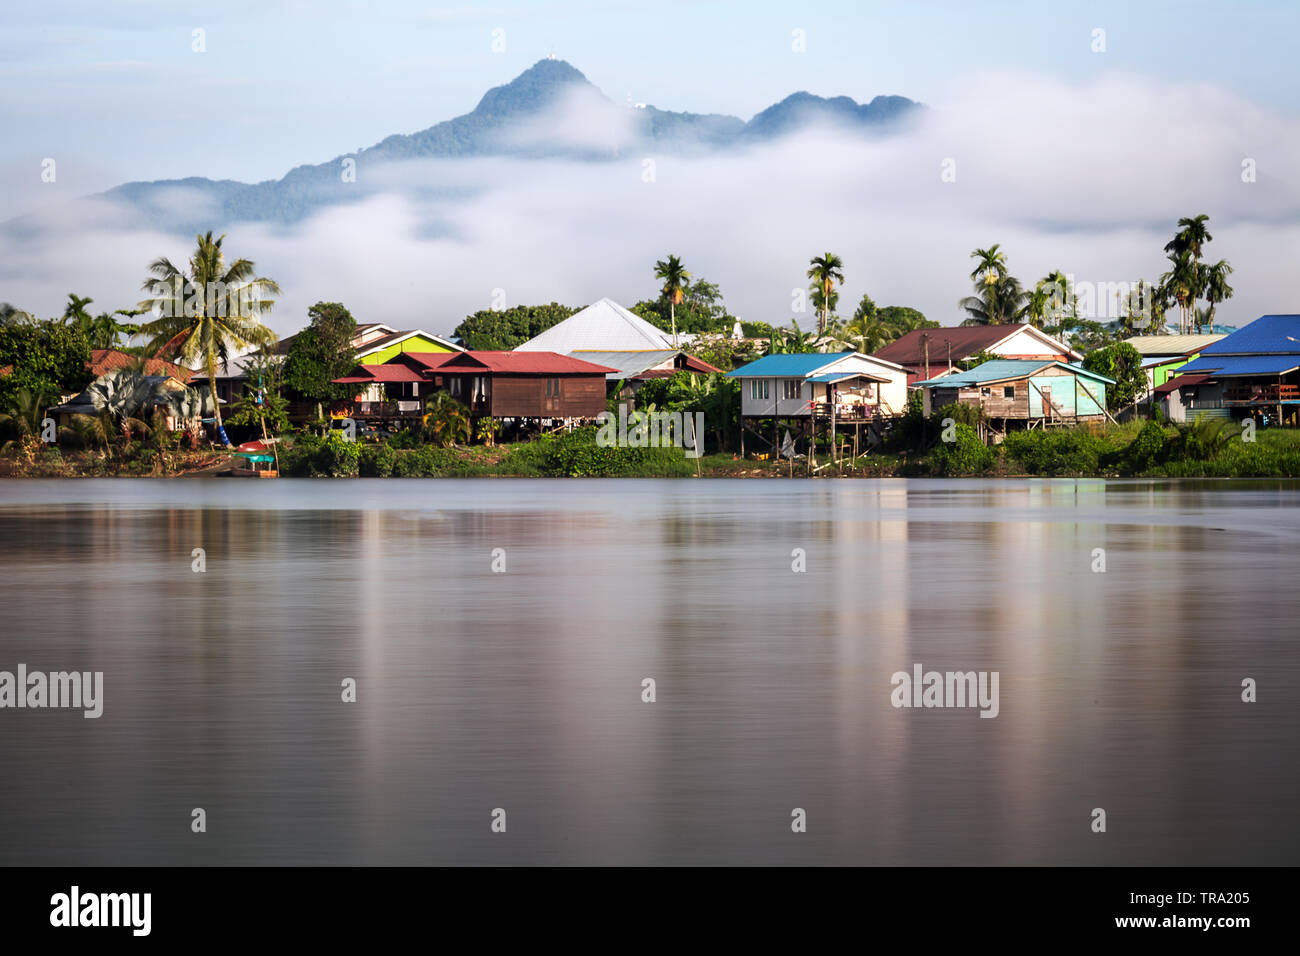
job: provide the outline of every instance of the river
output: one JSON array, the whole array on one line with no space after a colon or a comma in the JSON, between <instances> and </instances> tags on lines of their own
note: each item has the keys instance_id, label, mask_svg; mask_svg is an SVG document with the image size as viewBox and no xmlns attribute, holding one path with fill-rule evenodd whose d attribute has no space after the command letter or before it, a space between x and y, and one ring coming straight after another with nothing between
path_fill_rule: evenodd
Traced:
<instances>
[{"instance_id":1,"label":"river","mask_svg":"<svg viewBox=\"0 0 1300 956\"><path fill-rule=\"evenodd\" d=\"M0 482L0 670L102 672L102 715L88 720L78 708L0 708L0 864L1300 864L1300 642L1300 483L1275 481L539 480L117 480ZM922 671L997 674L997 707L898 707L894 674Z\"/></svg>"}]
</instances>

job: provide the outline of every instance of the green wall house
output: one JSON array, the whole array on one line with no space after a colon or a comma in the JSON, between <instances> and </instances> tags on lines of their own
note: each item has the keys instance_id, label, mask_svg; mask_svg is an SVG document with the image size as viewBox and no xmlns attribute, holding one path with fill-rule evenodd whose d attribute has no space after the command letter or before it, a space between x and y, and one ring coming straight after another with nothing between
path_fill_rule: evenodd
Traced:
<instances>
[{"instance_id":1,"label":"green wall house","mask_svg":"<svg viewBox=\"0 0 1300 956\"><path fill-rule=\"evenodd\" d=\"M1058 361L1035 359L1001 359L988 361L973 369L918 383L924 389L926 413L950 404L963 404L981 408L987 418L1001 423L1003 427L1013 424L1032 426L1041 421L1089 422L1105 420L1106 388L1114 384L1113 380L1077 366Z\"/></svg>"}]
</instances>

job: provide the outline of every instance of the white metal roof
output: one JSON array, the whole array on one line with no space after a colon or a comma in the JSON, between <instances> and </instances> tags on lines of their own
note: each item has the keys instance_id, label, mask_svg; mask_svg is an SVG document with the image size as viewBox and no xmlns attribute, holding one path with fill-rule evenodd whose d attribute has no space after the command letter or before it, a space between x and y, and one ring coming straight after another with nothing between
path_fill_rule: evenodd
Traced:
<instances>
[{"instance_id":1,"label":"white metal roof","mask_svg":"<svg viewBox=\"0 0 1300 956\"><path fill-rule=\"evenodd\" d=\"M671 334L660 329L608 298L603 298L517 347L515 351L550 351L566 355L575 351L632 351L674 349ZM679 334L679 343L685 342L685 336Z\"/></svg>"}]
</instances>

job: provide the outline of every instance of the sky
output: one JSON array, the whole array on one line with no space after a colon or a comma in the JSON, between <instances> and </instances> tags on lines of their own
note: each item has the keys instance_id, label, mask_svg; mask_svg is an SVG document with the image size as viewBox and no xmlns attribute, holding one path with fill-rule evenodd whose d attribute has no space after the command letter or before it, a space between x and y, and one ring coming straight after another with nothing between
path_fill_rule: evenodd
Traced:
<instances>
[{"instance_id":1,"label":"sky","mask_svg":"<svg viewBox=\"0 0 1300 956\"><path fill-rule=\"evenodd\" d=\"M1100 281L1158 277L1163 243L1179 215L1211 214L1215 253L1234 262L1238 322L1265 311L1299 311L1285 274L1300 248L1294 226L1300 186L1294 181L1300 77L1291 49L1300 13L1294 2L961 3L581 2L450 4L230 0L223 4L121 0L3 5L0 22L0 220L31 212L69 220L59 243L0 249L0 299L53 313L71 288L113 307L132 304L147 260L186 252L163 235L115 230L111 210L95 221L71 213L67 202L126 181L197 176L257 181L470 111L483 93L550 54L569 61L615 101L647 102L666 109L750 115L799 89L866 100L879 93L905 95L932 108L924 128L889 144L851 141L828 130L813 157L806 138L728 161L661 162L654 192L618 164L599 171L480 162L392 172L393 194L323 215L292 232L240 225L232 238L287 290L273 325L285 332L302 325L308 303L346 295L361 319L445 332L504 287L511 301L587 302L606 294L627 303L651 295L648 263L673 248L722 289L733 312L782 322L809 255L834 248L847 262L846 302L869 290L878 303L913 305L949 324L958 321L970 248L1001 241L1017 274L1030 279L1057 268ZM434 209L408 192L430 176L468 179L484 189L469 209ZM421 226L431 216L456 221L458 241L429 241ZM939 162L956 162L956 182L939 183ZM42 161L57 160L57 182L41 182ZM1243 159L1258 162L1258 180L1242 183Z\"/></svg>"}]
</instances>

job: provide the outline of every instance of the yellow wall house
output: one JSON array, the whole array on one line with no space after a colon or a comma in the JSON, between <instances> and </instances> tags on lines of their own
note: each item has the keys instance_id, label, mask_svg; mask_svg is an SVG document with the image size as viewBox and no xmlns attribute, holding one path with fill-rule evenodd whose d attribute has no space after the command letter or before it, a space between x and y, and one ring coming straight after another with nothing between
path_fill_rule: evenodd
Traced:
<instances>
[{"instance_id":1,"label":"yellow wall house","mask_svg":"<svg viewBox=\"0 0 1300 956\"><path fill-rule=\"evenodd\" d=\"M358 348L357 359L358 364L376 365L385 363L401 352L436 353L463 352L463 348L439 336L417 329L413 330L394 332L361 344Z\"/></svg>"}]
</instances>

